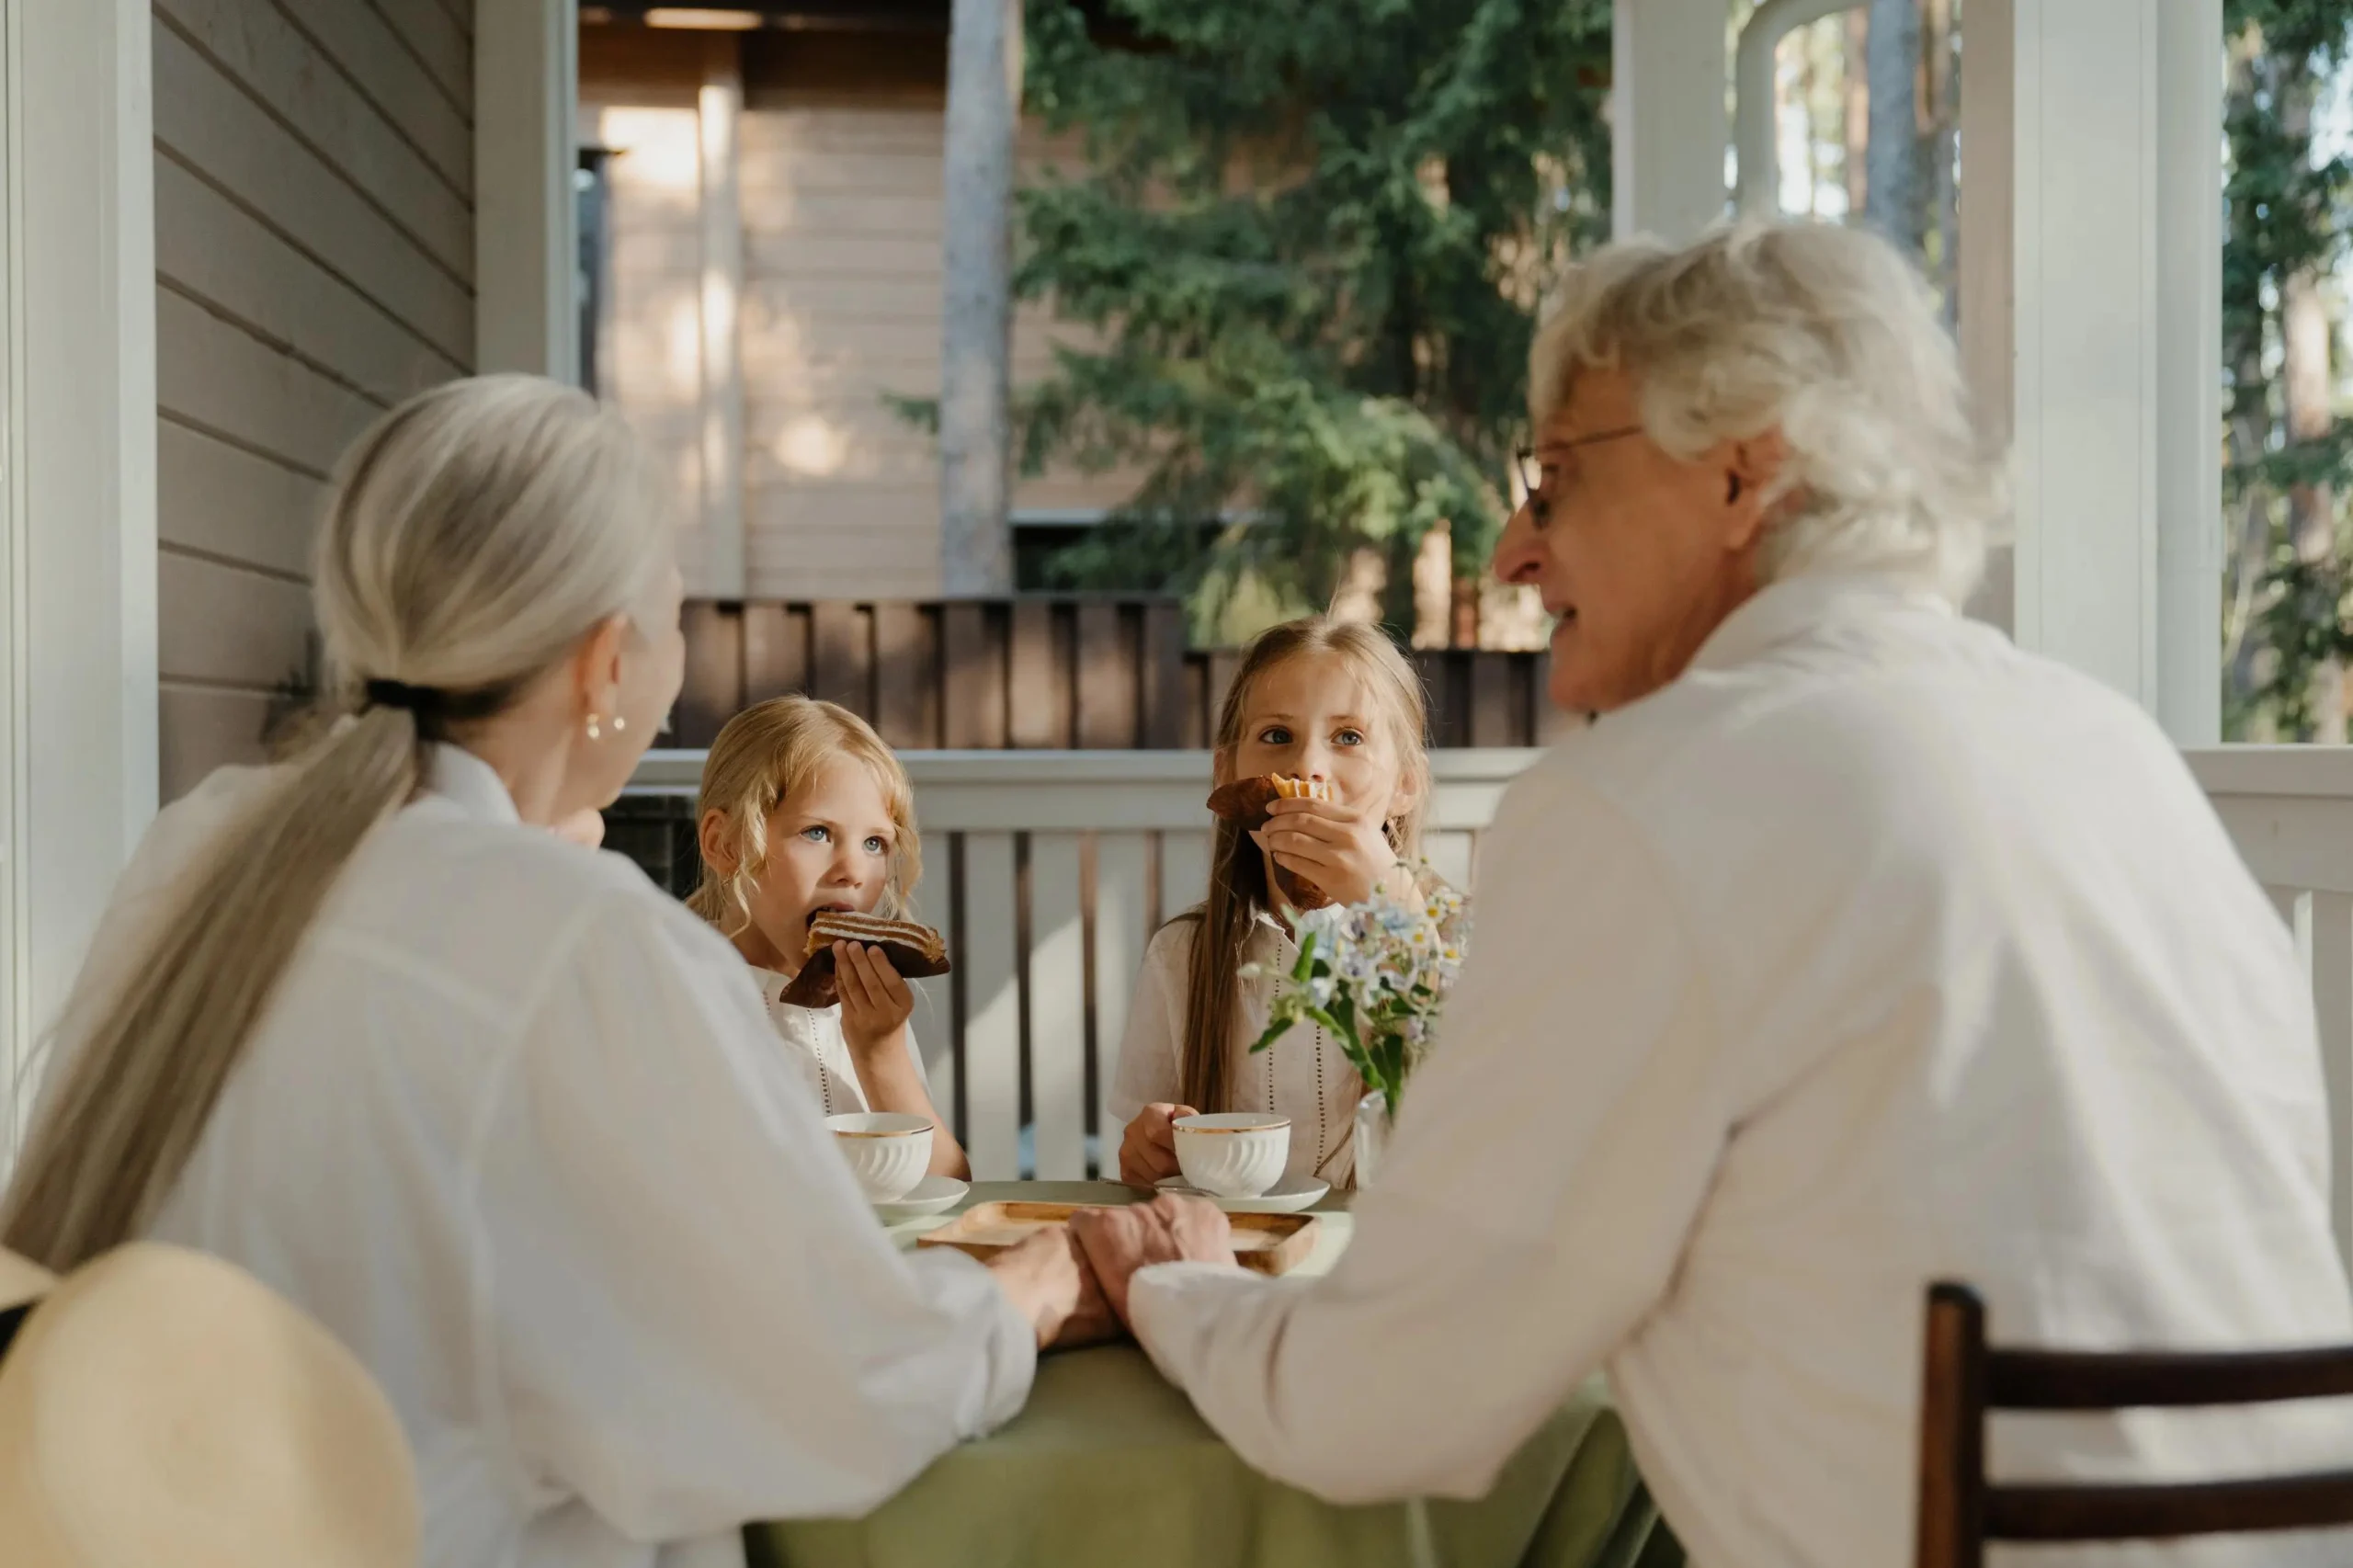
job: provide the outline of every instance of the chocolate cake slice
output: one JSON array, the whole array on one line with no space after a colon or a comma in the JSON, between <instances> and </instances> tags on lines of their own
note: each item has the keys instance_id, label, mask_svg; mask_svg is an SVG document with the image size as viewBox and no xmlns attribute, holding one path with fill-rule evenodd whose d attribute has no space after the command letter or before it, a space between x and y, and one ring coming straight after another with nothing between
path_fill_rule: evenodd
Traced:
<instances>
[{"instance_id":1,"label":"chocolate cake slice","mask_svg":"<svg viewBox=\"0 0 2353 1568\"><path fill-rule=\"evenodd\" d=\"M781 999L800 1006L825 1007L837 1001L833 945L840 941L855 942L877 948L903 978L915 979L944 975L951 970L943 939L938 931L916 923L840 911L821 911L811 919L805 960Z\"/></svg>"}]
</instances>

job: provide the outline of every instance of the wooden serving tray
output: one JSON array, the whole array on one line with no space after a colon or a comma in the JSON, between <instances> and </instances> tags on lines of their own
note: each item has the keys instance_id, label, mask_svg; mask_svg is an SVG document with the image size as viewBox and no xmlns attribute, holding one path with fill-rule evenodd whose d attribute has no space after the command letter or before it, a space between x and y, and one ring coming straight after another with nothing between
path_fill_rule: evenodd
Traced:
<instances>
[{"instance_id":1,"label":"wooden serving tray","mask_svg":"<svg viewBox=\"0 0 2353 1568\"><path fill-rule=\"evenodd\" d=\"M1041 1229L1063 1226L1079 1209L1108 1206L1060 1202L999 1201L979 1203L944 1226L917 1236L919 1246L949 1246L983 1260L1023 1241ZM1235 1262L1244 1268L1275 1277L1287 1273L1313 1252L1318 1238L1318 1220L1312 1214L1241 1214L1229 1215Z\"/></svg>"}]
</instances>

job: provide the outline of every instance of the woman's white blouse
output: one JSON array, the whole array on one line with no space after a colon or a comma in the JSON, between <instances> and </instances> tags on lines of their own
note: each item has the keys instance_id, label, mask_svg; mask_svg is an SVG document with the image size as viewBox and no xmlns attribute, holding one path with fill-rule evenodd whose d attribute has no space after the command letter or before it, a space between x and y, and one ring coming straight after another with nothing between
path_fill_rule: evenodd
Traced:
<instances>
[{"instance_id":1,"label":"woman's white blouse","mask_svg":"<svg viewBox=\"0 0 2353 1568\"><path fill-rule=\"evenodd\" d=\"M889 1496L946 1449L1018 1411L1034 1372L1033 1332L977 1264L949 1252L900 1255L858 1195L735 951L626 860L523 826L493 771L461 750L440 749L434 791L403 811L362 845L294 960L153 1233L230 1258L310 1311L362 1357L398 1410L416 1456L426 1524L426 1568L671 1568L742 1563L739 1526L756 1518L856 1515ZM269 776L245 773L164 813L100 937L98 971L220 822L255 799Z\"/></svg>"},{"instance_id":2,"label":"woman's white blouse","mask_svg":"<svg viewBox=\"0 0 2353 1568\"><path fill-rule=\"evenodd\" d=\"M1343 1187L1353 1180L1353 1116L1363 1085L1337 1041L1315 1025L1297 1024L1264 1053L1248 1051L1267 1028L1273 998L1298 956L1297 947L1278 921L1262 914L1248 935L1245 961L1264 965L1270 977L1239 981L1233 1040L1232 1104L1199 1110L1264 1110L1288 1117L1291 1125L1286 1178L1315 1177ZM1149 944L1133 997L1108 1106L1121 1128L1149 1104L1183 1101L1181 1062L1188 964L1199 920L1182 916L1165 926Z\"/></svg>"}]
</instances>

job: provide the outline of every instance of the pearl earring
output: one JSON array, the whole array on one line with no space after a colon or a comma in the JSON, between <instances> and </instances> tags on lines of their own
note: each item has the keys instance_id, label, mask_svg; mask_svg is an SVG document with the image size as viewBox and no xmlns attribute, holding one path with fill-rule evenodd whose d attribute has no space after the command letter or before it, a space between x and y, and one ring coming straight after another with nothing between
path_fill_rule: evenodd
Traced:
<instances>
[{"instance_id":1,"label":"pearl earring","mask_svg":"<svg viewBox=\"0 0 2353 1568\"><path fill-rule=\"evenodd\" d=\"M624 717L617 713L611 720L611 728L616 734L622 733L626 730L626 722Z\"/></svg>"},{"instance_id":2,"label":"pearl earring","mask_svg":"<svg viewBox=\"0 0 2353 1568\"><path fill-rule=\"evenodd\" d=\"M592 742L600 741L602 737L602 732L600 721L597 715L592 713L588 718L586 723L586 735Z\"/></svg>"}]
</instances>

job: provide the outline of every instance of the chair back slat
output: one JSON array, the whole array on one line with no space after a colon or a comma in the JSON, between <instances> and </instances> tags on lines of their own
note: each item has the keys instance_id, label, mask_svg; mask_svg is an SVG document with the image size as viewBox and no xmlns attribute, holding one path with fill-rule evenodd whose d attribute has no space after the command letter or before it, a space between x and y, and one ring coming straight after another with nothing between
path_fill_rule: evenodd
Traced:
<instances>
[{"instance_id":1,"label":"chair back slat","mask_svg":"<svg viewBox=\"0 0 2353 1568\"><path fill-rule=\"evenodd\" d=\"M1985 1478L1984 1430L1989 1410L2083 1411L2234 1405L2353 1395L2353 1346L2237 1353L2081 1352L1988 1348L1984 1304L1967 1286L1940 1282L1929 1290L1926 1323L1916 1546L1917 1568L1981 1568L1988 1540L2049 1543L2167 1540L2194 1536L2353 1526L2353 1470L2205 1482L1992 1484Z\"/></svg>"},{"instance_id":2,"label":"chair back slat","mask_svg":"<svg viewBox=\"0 0 2353 1568\"><path fill-rule=\"evenodd\" d=\"M2004 1485L1992 1488L1986 1497L1986 1539L2048 1543L2169 1539L2198 1535L2298 1529L2353 1524L2353 1470L2253 1480L2176 1484L2103 1485L2099 1484Z\"/></svg>"},{"instance_id":3,"label":"chair back slat","mask_svg":"<svg viewBox=\"0 0 2353 1568\"><path fill-rule=\"evenodd\" d=\"M1931 1291L1927 1324L1927 1370L1923 1396L1917 1547L1917 1568L1966 1568L1983 1556L1984 1490L1984 1348L1982 1305L1971 1291L1941 1285Z\"/></svg>"},{"instance_id":4,"label":"chair back slat","mask_svg":"<svg viewBox=\"0 0 2353 1568\"><path fill-rule=\"evenodd\" d=\"M2023 1411L2075 1411L2245 1404L2313 1398L2353 1396L2353 1348L2327 1348L2214 1354L2096 1353L1995 1350L1988 1357L1987 1403L1991 1408Z\"/></svg>"}]
</instances>

